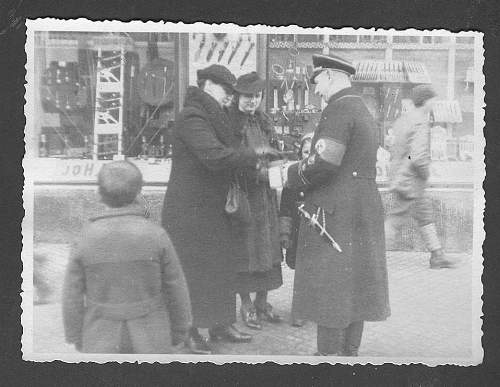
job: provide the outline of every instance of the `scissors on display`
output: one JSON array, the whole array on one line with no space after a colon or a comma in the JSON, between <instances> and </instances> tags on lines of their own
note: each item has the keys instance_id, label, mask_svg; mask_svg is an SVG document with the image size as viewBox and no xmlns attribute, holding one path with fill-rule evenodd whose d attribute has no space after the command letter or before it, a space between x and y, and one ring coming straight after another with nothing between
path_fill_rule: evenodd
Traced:
<instances>
[{"instance_id":1,"label":"scissors on display","mask_svg":"<svg viewBox=\"0 0 500 387\"><path fill-rule=\"evenodd\" d=\"M230 64L240 47L243 41L243 38L240 36L236 44L231 53L227 63Z\"/></svg>"},{"instance_id":2,"label":"scissors on display","mask_svg":"<svg viewBox=\"0 0 500 387\"><path fill-rule=\"evenodd\" d=\"M227 39L223 45L223 47L219 50L218 61L219 62L221 61L228 47L229 43L229 42Z\"/></svg>"},{"instance_id":3,"label":"scissors on display","mask_svg":"<svg viewBox=\"0 0 500 387\"><path fill-rule=\"evenodd\" d=\"M195 54L194 60L196 63L199 59L201 55L201 53L206 43L206 37L204 33L202 36L198 50Z\"/></svg>"},{"instance_id":4,"label":"scissors on display","mask_svg":"<svg viewBox=\"0 0 500 387\"><path fill-rule=\"evenodd\" d=\"M240 67L242 67L249 56L251 52L255 45L254 41L253 43L252 41L242 60L240 64Z\"/></svg>"}]
</instances>

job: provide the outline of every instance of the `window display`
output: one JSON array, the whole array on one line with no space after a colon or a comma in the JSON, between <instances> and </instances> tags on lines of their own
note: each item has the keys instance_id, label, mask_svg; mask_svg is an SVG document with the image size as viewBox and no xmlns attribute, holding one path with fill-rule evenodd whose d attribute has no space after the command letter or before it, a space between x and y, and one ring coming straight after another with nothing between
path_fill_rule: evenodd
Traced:
<instances>
[{"instance_id":1,"label":"window display","mask_svg":"<svg viewBox=\"0 0 500 387\"><path fill-rule=\"evenodd\" d=\"M65 33L40 32L37 39L39 56L35 70L39 79L40 89L41 119L37 128L39 137L39 157L104 160L127 157L152 157L162 159L168 157L169 129L173 121L173 92L176 79L173 60L175 35L159 33Z\"/></svg>"},{"instance_id":2,"label":"window display","mask_svg":"<svg viewBox=\"0 0 500 387\"><path fill-rule=\"evenodd\" d=\"M309 80L312 71L311 54L333 52L351 61L357 67L352 82L375 119L379 133L379 178L383 180L391 143L393 122L410 107L408 98L411 88L417 84L432 83L438 92L440 100L432 117L434 124L431 136L433 168L444 168L445 163L460 163L460 168L468 170L473 149L474 112L474 59L472 42L468 37L384 35L379 34L315 35L229 33L103 32L41 31L35 33L34 90L35 118L30 138L35 146L34 156L44 160L41 174L53 180L57 174L64 181L69 178L93 180L101 162L125 157L144 167L143 173L154 181L168 182L171 135L176 116L182 105L186 87L196 84L196 71L212 64L225 65L236 77L255 70L268 81L264 95L266 111L271 117L279 148L295 159L301 136L314 130L324 105ZM437 179L449 179L450 173L442 172Z\"/></svg>"},{"instance_id":3,"label":"window display","mask_svg":"<svg viewBox=\"0 0 500 387\"><path fill-rule=\"evenodd\" d=\"M212 64L218 64L227 67L236 77L249 72L256 71L256 34L250 34L205 33L191 33L189 40L189 85L196 85L196 74L197 70L208 67Z\"/></svg>"}]
</instances>

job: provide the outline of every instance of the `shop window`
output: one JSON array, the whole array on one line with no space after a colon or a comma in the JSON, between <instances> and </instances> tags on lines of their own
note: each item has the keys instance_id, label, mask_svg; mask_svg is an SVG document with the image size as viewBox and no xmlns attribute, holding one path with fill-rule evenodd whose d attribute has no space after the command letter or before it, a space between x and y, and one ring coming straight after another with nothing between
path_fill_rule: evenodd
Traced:
<instances>
[{"instance_id":1,"label":"shop window","mask_svg":"<svg viewBox=\"0 0 500 387\"><path fill-rule=\"evenodd\" d=\"M443 36L423 36L422 39L422 43L425 44L440 44L449 43L450 39L449 37Z\"/></svg>"},{"instance_id":2,"label":"shop window","mask_svg":"<svg viewBox=\"0 0 500 387\"><path fill-rule=\"evenodd\" d=\"M323 40L323 35L318 35L304 34L300 34L302 35L297 35L297 41L300 42L322 42Z\"/></svg>"},{"instance_id":3,"label":"shop window","mask_svg":"<svg viewBox=\"0 0 500 387\"><path fill-rule=\"evenodd\" d=\"M473 44L474 42L474 37L457 37L456 39L456 43L461 44Z\"/></svg>"},{"instance_id":4,"label":"shop window","mask_svg":"<svg viewBox=\"0 0 500 387\"><path fill-rule=\"evenodd\" d=\"M330 35L330 42L337 43L356 43L357 41L357 36L355 35Z\"/></svg>"},{"instance_id":5,"label":"shop window","mask_svg":"<svg viewBox=\"0 0 500 387\"><path fill-rule=\"evenodd\" d=\"M360 44L361 43L372 43L376 44L385 43L387 42L387 38L386 36L376 35L360 35L358 40Z\"/></svg>"},{"instance_id":6,"label":"shop window","mask_svg":"<svg viewBox=\"0 0 500 387\"><path fill-rule=\"evenodd\" d=\"M36 37L35 74L37 90L35 103L38 107L35 131L35 136L39 142L38 157L65 158L111 159L119 157L142 157L167 158L169 154L170 133L174 117L174 86L176 77L174 71L175 34L165 33L131 33L39 32Z\"/></svg>"},{"instance_id":7,"label":"shop window","mask_svg":"<svg viewBox=\"0 0 500 387\"><path fill-rule=\"evenodd\" d=\"M272 42L293 42L294 40L294 35L292 34L270 34L269 37L269 41Z\"/></svg>"},{"instance_id":8,"label":"shop window","mask_svg":"<svg viewBox=\"0 0 500 387\"><path fill-rule=\"evenodd\" d=\"M420 37L418 36L395 36L393 37L393 41L394 43L403 44L418 44L420 41Z\"/></svg>"}]
</instances>

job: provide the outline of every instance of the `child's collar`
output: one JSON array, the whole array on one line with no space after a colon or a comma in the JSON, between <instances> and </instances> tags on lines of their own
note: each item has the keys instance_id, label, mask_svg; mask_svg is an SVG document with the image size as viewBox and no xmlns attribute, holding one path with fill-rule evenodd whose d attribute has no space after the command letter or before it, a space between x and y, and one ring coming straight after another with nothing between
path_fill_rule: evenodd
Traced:
<instances>
[{"instance_id":1,"label":"child's collar","mask_svg":"<svg viewBox=\"0 0 500 387\"><path fill-rule=\"evenodd\" d=\"M100 219L113 217L124 216L136 216L147 217L147 212L145 208L137 202L133 202L132 204L122 207L117 208L107 207L100 213L90 218L90 221L95 221Z\"/></svg>"}]
</instances>

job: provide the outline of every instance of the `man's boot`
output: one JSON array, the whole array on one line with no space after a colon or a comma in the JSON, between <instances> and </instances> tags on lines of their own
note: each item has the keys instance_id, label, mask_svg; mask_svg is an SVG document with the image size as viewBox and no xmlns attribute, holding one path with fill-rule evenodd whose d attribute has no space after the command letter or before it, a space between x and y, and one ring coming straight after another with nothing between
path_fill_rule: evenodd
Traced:
<instances>
[{"instance_id":1,"label":"man's boot","mask_svg":"<svg viewBox=\"0 0 500 387\"><path fill-rule=\"evenodd\" d=\"M364 321L357 321L352 323L344 330L345 338L343 353L344 356L350 356L354 357L358 356L358 353L361 342L364 325Z\"/></svg>"},{"instance_id":2,"label":"man's boot","mask_svg":"<svg viewBox=\"0 0 500 387\"><path fill-rule=\"evenodd\" d=\"M426 246L431 253L430 262L430 269L452 268L456 268L457 262L449 259L445 257L437 232L436 228L434 223L430 223L420 228L421 234Z\"/></svg>"},{"instance_id":3,"label":"man's boot","mask_svg":"<svg viewBox=\"0 0 500 387\"><path fill-rule=\"evenodd\" d=\"M431 251L430 266L431 269L452 268L456 268L459 262L454 260L448 259L444 254L443 249L436 249L438 250Z\"/></svg>"}]
</instances>

